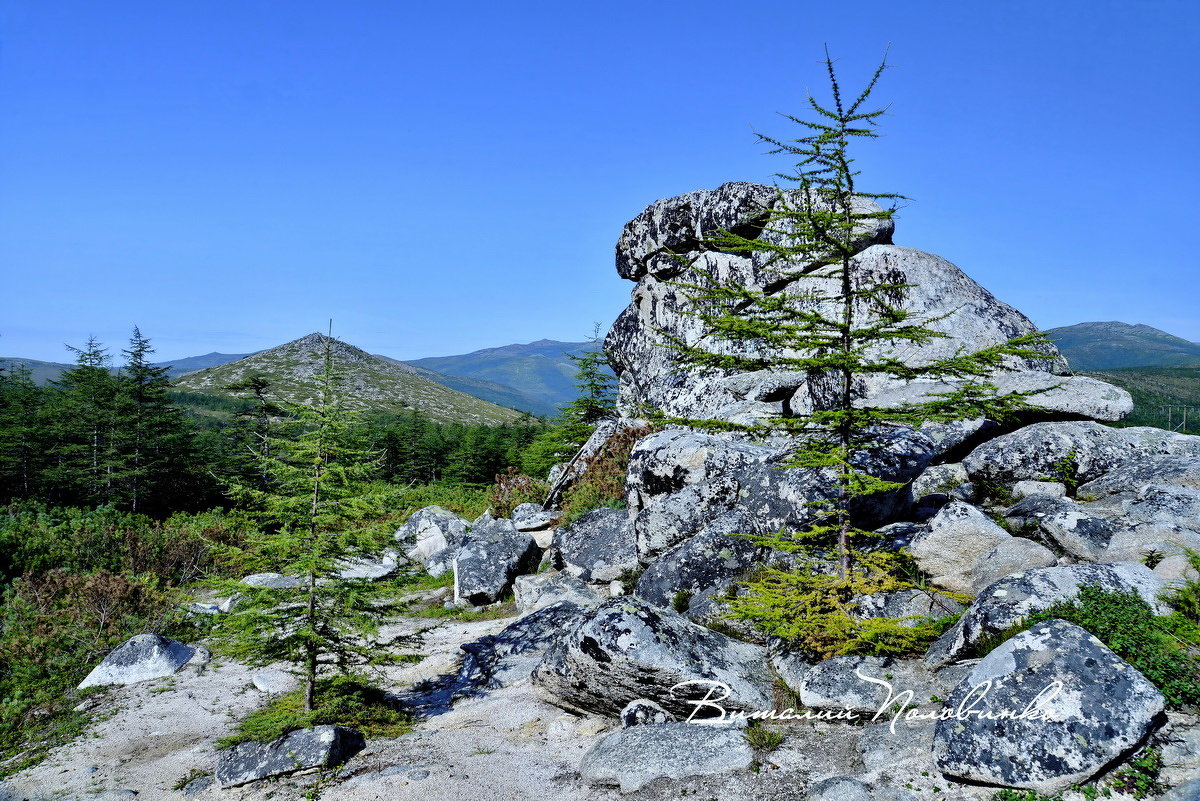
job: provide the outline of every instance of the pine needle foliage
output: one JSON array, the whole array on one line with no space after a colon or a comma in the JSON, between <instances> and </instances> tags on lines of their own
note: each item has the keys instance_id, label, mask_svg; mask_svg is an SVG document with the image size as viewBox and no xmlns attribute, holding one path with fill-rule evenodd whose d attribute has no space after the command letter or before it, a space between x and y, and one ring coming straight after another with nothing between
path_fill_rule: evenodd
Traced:
<instances>
[{"instance_id":1,"label":"pine needle foliage","mask_svg":"<svg viewBox=\"0 0 1200 801\"><path fill-rule=\"evenodd\" d=\"M857 95L845 95L828 51L824 63L831 92L829 102L808 97L810 119L785 115L802 130L793 141L758 135L772 152L793 160L793 171L777 174L774 202L753 223L711 233L705 240L706 249L747 256L764 278L765 289L753 284L723 281L686 254L675 254L687 271L675 285L689 298L688 311L700 322L704 335L696 345L664 332L683 365L739 373L767 370L804 373L809 384L829 389L811 411L789 409L756 423L659 417L661 422L768 438L786 435L792 444L788 466L823 470L835 485L831 498L812 504L817 521L803 533L782 532L761 542L777 550L794 551L817 547L837 555L837 576L787 576L777 571L752 584L741 613L768 622L789 606L823 603L818 596L843 594L879 573L859 548L876 535L855 526L851 507L900 489L904 484L875 476L866 467L882 433L896 427L977 418L1007 420L1027 407L1028 393L1001 394L985 379L996 370L1009 369L1015 359L1045 358L1048 349L1042 334L1031 334L971 352L964 348L921 363L904 357L904 352L950 336L930 326L947 317L918 317L903 306L910 285L885 273L868 273L856 259L868 230L892 218L902 194L866 191L860 184L851 145L875 137L883 108L868 108L868 101L888 66L885 57ZM868 381L956 381L956 387L927 401L890 408L873 407L864 402Z\"/></svg>"},{"instance_id":2,"label":"pine needle foliage","mask_svg":"<svg viewBox=\"0 0 1200 801\"><path fill-rule=\"evenodd\" d=\"M319 396L312 405L294 405L289 419L280 423L267 446L255 451L260 468L253 483L230 485L230 494L240 505L257 514L262 528L243 548L266 568L302 580L299 588L235 588L241 597L237 613L228 617L219 635L232 655L256 665L283 662L292 665L304 684L304 712L312 712L319 677L331 668L346 675L358 666L377 663L384 643L373 643L381 622L399 609L380 598L367 581L339 577L346 560L361 554L374 543L368 524L373 512L369 484L378 459L356 440L353 414L342 407L337 390L339 379L334 363L330 341L326 343Z\"/></svg>"}]
</instances>

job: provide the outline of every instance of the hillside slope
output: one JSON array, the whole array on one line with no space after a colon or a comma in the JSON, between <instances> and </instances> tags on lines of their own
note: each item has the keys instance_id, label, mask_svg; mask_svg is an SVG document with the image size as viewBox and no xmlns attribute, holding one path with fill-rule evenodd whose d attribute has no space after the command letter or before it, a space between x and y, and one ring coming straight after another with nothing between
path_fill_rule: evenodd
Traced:
<instances>
[{"instance_id":1,"label":"hillside slope","mask_svg":"<svg viewBox=\"0 0 1200 801\"><path fill-rule=\"evenodd\" d=\"M560 406L574 399L578 393L574 383L577 368L568 355L580 355L597 347L594 343L540 340L531 343L510 345L479 350L467 354L409 360L409 364L454 377L483 380L512 388L539 405L539 414L554 414Z\"/></svg>"},{"instance_id":2,"label":"hillside slope","mask_svg":"<svg viewBox=\"0 0 1200 801\"><path fill-rule=\"evenodd\" d=\"M397 410L414 409L439 422L489 423L494 424L517 421L523 414L451 389L428 378L412 367L373 355L335 339L333 343L335 363L343 375L342 387L349 407ZM292 402L309 403L317 397L323 350L329 337L316 333L239 360L184 375L174 382L180 390L229 395L228 386L256 374L270 378L277 394Z\"/></svg>"},{"instance_id":3,"label":"hillside slope","mask_svg":"<svg viewBox=\"0 0 1200 801\"><path fill-rule=\"evenodd\" d=\"M1134 399L1134 411L1120 422L1120 426L1152 426L1200 435L1200 368L1147 367L1088 372L1088 374L1126 389ZM1180 427L1183 413L1181 409L1166 410L1167 406L1189 406L1186 429Z\"/></svg>"},{"instance_id":4,"label":"hillside slope","mask_svg":"<svg viewBox=\"0 0 1200 801\"><path fill-rule=\"evenodd\" d=\"M1048 334L1075 371L1111 370L1132 367L1167 367L1200 366L1200 345L1146 325L1111 322L1087 322L1052 330Z\"/></svg>"}]
</instances>

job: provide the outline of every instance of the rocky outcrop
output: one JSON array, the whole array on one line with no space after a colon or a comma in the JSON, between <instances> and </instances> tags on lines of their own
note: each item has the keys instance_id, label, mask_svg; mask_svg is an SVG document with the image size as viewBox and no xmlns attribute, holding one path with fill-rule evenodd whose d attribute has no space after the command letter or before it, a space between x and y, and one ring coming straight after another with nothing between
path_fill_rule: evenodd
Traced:
<instances>
[{"instance_id":1,"label":"rocky outcrop","mask_svg":"<svg viewBox=\"0 0 1200 801\"><path fill-rule=\"evenodd\" d=\"M740 729L684 723L666 723L659 725L623 728L605 737L586 753L580 763L579 773L590 784L618 785L623 793L634 792L658 778L681 779L694 776L705 776L749 769L754 756Z\"/></svg>"},{"instance_id":2,"label":"rocky outcrop","mask_svg":"<svg viewBox=\"0 0 1200 801\"><path fill-rule=\"evenodd\" d=\"M1064 467L1072 472L1071 479L1080 482L1090 482L1120 469L1135 466L1145 466L1145 473L1153 473L1151 458L1161 456L1200 457L1200 437L1178 434L1155 428L1138 427L1117 429L1092 422L1044 422L1025 427L991 440L979 446L963 460L971 479L1010 484L1024 480L1056 479ZM1136 487L1136 477L1130 476L1118 491L1125 491ZM1107 493L1080 487L1081 494L1102 495ZM1167 479L1157 479L1166 483L1175 483Z\"/></svg>"},{"instance_id":3,"label":"rocky outcrop","mask_svg":"<svg viewBox=\"0 0 1200 801\"><path fill-rule=\"evenodd\" d=\"M224 789L271 777L284 775L311 768L335 767L365 748L365 741L361 733L351 728L325 725L291 732L268 744L253 742L242 743L222 752L219 758L215 775L218 784Z\"/></svg>"},{"instance_id":4,"label":"rocky outcrop","mask_svg":"<svg viewBox=\"0 0 1200 801\"><path fill-rule=\"evenodd\" d=\"M532 676L540 694L550 702L575 711L616 716L629 702L647 697L683 719L697 711L694 702L706 697L718 682L729 688L729 698L722 702L728 710L769 708L772 702L772 687L765 648L738 641L694 624L678 615L633 598L614 598L597 609L585 621L552 647ZM683 682L709 682L678 687Z\"/></svg>"},{"instance_id":5,"label":"rocky outcrop","mask_svg":"<svg viewBox=\"0 0 1200 801\"><path fill-rule=\"evenodd\" d=\"M515 579L513 589L515 602L519 613L529 613L564 600L583 606L596 606L602 601L601 596L579 579L563 571L551 572L520 576Z\"/></svg>"},{"instance_id":6,"label":"rocky outcrop","mask_svg":"<svg viewBox=\"0 0 1200 801\"><path fill-rule=\"evenodd\" d=\"M617 318L604 343L619 378L622 408L633 410L643 403L672 415L729 419L779 411L785 405L800 413L821 405L833 388L810 383L804 374L730 374L715 370L681 370L673 350L662 346L673 336L692 346L705 337L695 316L688 314L689 296L677 281L690 264L700 271L687 280L733 282L801 300L805 293L822 290L822 279L810 276L790 282L763 268L759 257L713 251L703 240L721 227L761 236L763 212L777 195L776 189L752 184L726 184L715 190L695 192L654 203L626 226L617 246L617 271L624 278L637 282L630 306ZM865 278L910 284L904 307L950 336L910 348L905 360L920 363L951 355L960 348L973 351L1035 330L1030 320L997 299L950 263L931 254L891 245L891 222L867 221L857 242L856 268ZM1045 393L1059 412L1079 411L1113 418L1128 400L1121 390L1084 381L1073 384L1082 394L1059 390ZM1011 365L1033 373L1067 373L1066 362L1049 346L1051 357ZM723 352L743 352L744 345L703 340L706 347ZM866 397L894 388L881 381L864 387ZM1038 383L1038 376L1010 379L1023 385Z\"/></svg>"},{"instance_id":7,"label":"rocky outcrop","mask_svg":"<svg viewBox=\"0 0 1200 801\"><path fill-rule=\"evenodd\" d=\"M949 696L948 707L965 711L937 724L933 749L938 769L951 776L967 780L1034 790L1049 795L1089 778L1140 743L1164 707L1164 698L1147 679L1087 632L1061 620L1051 620L1018 635L987 655Z\"/></svg>"},{"instance_id":8,"label":"rocky outcrop","mask_svg":"<svg viewBox=\"0 0 1200 801\"><path fill-rule=\"evenodd\" d=\"M79 689L97 686L116 685L126 685L172 675L178 671L197 654L196 648L156 634L141 634L133 637L110 652L78 685Z\"/></svg>"}]
</instances>

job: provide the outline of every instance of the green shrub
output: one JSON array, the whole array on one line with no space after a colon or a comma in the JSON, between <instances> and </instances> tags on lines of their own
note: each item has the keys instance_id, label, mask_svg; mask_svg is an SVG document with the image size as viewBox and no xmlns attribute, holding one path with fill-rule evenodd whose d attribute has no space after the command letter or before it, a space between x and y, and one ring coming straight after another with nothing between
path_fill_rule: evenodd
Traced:
<instances>
[{"instance_id":1,"label":"green shrub","mask_svg":"<svg viewBox=\"0 0 1200 801\"><path fill-rule=\"evenodd\" d=\"M545 500L550 488L546 482L521 473L511 466L505 473L496 475L494 483L489 491L489 502L495 515L499 517L510 517L515 508L524 503L535 503L541 505Z\"/></svg>"},{"instance_id":2,"label":"green shrub","mask_svg":"<svg viewBox=\"0 0 1200 801\"><path fill-rule=\"evenodd\" d=\"M632 449L638 440L654 431L653 426L618 430L601 446L597 453L586 460L581 474L565 493L562 504L562 522L568 525L589 512L601 508L623 508L625 477Z\"/></svg>"},{"instance_id":3,"label":"green shrub","mask_svg":"<svg viewBox=\"0 0 1200 801\"><path fill-rule=\"evenodd\" d=\"M303 690L298 690L275 697L265 706L250 713L238 725L234 734L217 741L217 748L227 748L246 741L270 742L291 731L321 725L343 725L357 729L367 737L398 737L411 731L411 720L382 690L364 681L361 677L338 675L317 681L314 709L305 713Z\"/></svg>"},{"instance_id":4,"label":"green shrub","mask_svg":"<svg viewBox=\"0 0 1200 801\"><path fill-rule=\"evenodd\" d=\"M1039 623L1055 619L1065 620L1088 631L1141 673L1162 692L1170 708L1200 705L1200 659L1188 651L1189 647L1200 643L1200 632L1194 623L1178 612L1168 616L1156 616L1151 606L1135 592L1106 591L1095 586L1084 586L1074 600L1061 602L1031 616L977 647L976 654L983 655L1013 636Z\"/></svg>"}]
</instances>

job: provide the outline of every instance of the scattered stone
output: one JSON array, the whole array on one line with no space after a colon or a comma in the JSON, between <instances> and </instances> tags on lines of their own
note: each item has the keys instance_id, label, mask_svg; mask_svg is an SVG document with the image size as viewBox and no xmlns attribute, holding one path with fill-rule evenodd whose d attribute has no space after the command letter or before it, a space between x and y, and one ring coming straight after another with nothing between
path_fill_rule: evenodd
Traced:
<instances>
[{"instance_id":1,"label":"scattered stone","mask_svg":"<svg viewBox=\"0 0 1200 801\"><path fill-rule=\"evenodd\" d=\"M692 701L704 698L720 682L730 688L730 697L721 703L727 710L771 708L773 693L765 648L735 640L695 624L676 614L629 596L608 601L549 649L532 677L538 692L547 701L572 711L616 716L631 701L649 698L683 719L697 711ZM673 691L681 682L694 682ZM713 700L724 693L713 692Z\"/></svg>"},{"instance_id":2,"label":"scattered stone","mask_svg":"<svg viewBox=\"0 0 1200 801\"><path fill-rule=\"evenodd\" d=\"M218 759L215 778L222 788L239 786L250 782L312 768L337 766L365 748L365 741L361 733L348 727L326 725L293 731L268 744L253 742L242 743L222 752Z\"/></svg>"},{"instance_id":3,"label":"scattered stone","mask_svg":"<svg viewBox=\"0 0 1200 801\"><path fill-rule=\"evenodd\" d=\"M969 476L961 463L933 465L927 468L911 483L911 493L914 500L919 502L924 498L931 495L948 495L950 491L959 486L969 482Z\"/></svg>"},{"instance_id":4,"label":"scattered stone","mask_svg":"<svg viewBox=\"0 0 1200 801\"><path fill-rule=\"evenodd\" d=\"M638 565L635 537L627 512L622 509L601 508L585 514L573 523L559 530L556 543L565 571L585 582L601 583L615 580Z\"/></svg>"},{"instance_id":5,"label":"scattered stone","mask_svg":"<svg viewBox=\"0 0 1200 801\"><path fill-rule=\"evenodd\" d=\"M1107 591L1135 592L1162 615L1170 611L1157 599L1167 585L1144 565L1133 563L1110 564L1076 564L1032 569L1000 580L985 589L957 623L942 636L927 652L924 663L931 668L939 667L962 657L983 639L1000 634L1022 620L1055 604L1075 598L1083 586L1095 586Z\"/></svg>"},{"instance_id":6,"label":"scattered stone","mask_svg":"<svg viewBox=\"0 0 1200 801\"><path fill-rule=\"evenodd\" d=\"M249 575L241 579L241 583L251 587L277 589L289 589L301 587L304 583L301 578L268 572Z\"/></svg>"},{"instance_id":7,"label":"scattered stone","mask_svg":"<svg viewBox=\"0 0 1200 801\"><path fill-rule=\"evenodd\" d=\"M621 725L625 728L644 725L655 725L676 722L678 718L650 699L637 699L626 705L620 712Z\"/></svg>"},{"instance_id":8,"label":"scattered stone","mask_svg":"<svg viewBox=\"0 0 1200 801\"><path fill-rule=\"evenodd\" d=\"M681 723L666 723L659 725L623 728L607 736L593 746L582 758L579 769L582 778L590 784L618 785L623 793L635 792L657 778L681 779L693 776L711 775L749 769L753 756L749 745L740 730L727 727Z\"/></svg>"},{"instance_id":9,"label":"scattered stone","mask_svg":"<svg viewBox=\"0 0 1200 801\"><path fill-rule=\"evenodd\" d=\"M154 634L141 634L133 637L110 652L78 685L78 689L95 686L126 685L157 678L173 675L191 660L197 652L194 647Z\"/></svg>"},{"instance_id":10,"label":"scattered stone","mask_svg":"<svg viewBox=\"0 0 1200 801\"><path fill-rule=\"evenodd\" d=\"M557 518L557 512L544 509L542 505L534 503L522 503L513 510L511 518L517 530L531 532L552 528Z\"/></svg>"},{"instance_id":11,"label":"scattered stone","mask_svg":"<svg viewBox=\"0 0 1200 801\"><path fill-rule=\"evenodd\" d=\"M1067 487L1060 482L1046 481L1023 480L1015 483L1012 490L1013 497L1019 500L1033 496L1042 496L1058 498L1064 498L1067 493Z\"/></svg>"},{"instance_id":12,"label":"scattered stone","mask_svg":"<svg viewBox=\"0 0 1200 801\"><path fill-rule=\"evenodd\" d=\"M513 580L518 574L531 572L536 568L540 553L535 541L527 532L518 532L509 519L495 519L486 514L473 522L467 542L459 549L454 559L455 580L454 585L455 602L463 601L475 605L495 603L512 585Z\"/></svg>"},{"instance_id":13,"label":"scattered stone","mask_svg":"<svg viewBox=\"0 0 1200 801\"><path fill-rule=\"evenodd\" d=\"M930 522L928 530L913 541L910 551L921 570L932 576L931 583L949 590L974 595L1001 577L1030 568L1056 565L1057 557L1045 547L1030 540L1014 537L972 505L952 500Z\"/></svg>"},{"instance_id":14,"label":"scattered stone","mask_svg":"<svg viewBox=\"0 0 1200 801\"><path fill-rule=\"evenodd\" d=\"M399 564L394 551L388 551L378 558L366 557L356 557L339 562L338 577L344 580L361 580L376 581L394 576L399 570Z\"/></svg>"},{"instance_id":15,"label":"scattered stone","mask_svg":"<svg viewBox=\"0 0 1200 801\"><path fill-rule=\"evenodd\" d=\"M1164 707L1164 698L1149 681L1085 630L1064 621L1052 619L1014 637L983 658L949 697L947 707L976 708L1007 717L989 720L979 715L961 715L937 723L934 741L934 758L939 770L954 777L1052 794L1089 778L1140 743ZM1037 714L1017 719L1030 706L1054 719L1042 719ZM991 683L982 700L977 686ZM1060 692L1055 693L1055 681L1063 684Z\"/></svg>"},{"instance_id":16,"label":"scattered stone","mask_svg":"<svg viewBox=\"0 0 1200 801\"><path fill-rule=\"evenodd\" d=\"M296 678L287 671L280 669L271 669L256 672L252 677L252 682L255 688L266 694L279 694L287 692L295 688L297 684Z\"/></svg>"},{"instance_id":17,"label":"scattered stone","mask_svg":"<svg viewBox=\"0 0 1200 801\"><path fill-rule=\"evenodd\" d=\"M899 592L866 595L857 597L852 608L852 615L861 619L893 618L899 620L899 625L905 627L915 627L925 619L931 618L936 619L963 613L965 608L962 604L946 595L932 590L913 589Z\"/></svg>"}]
</instances>

